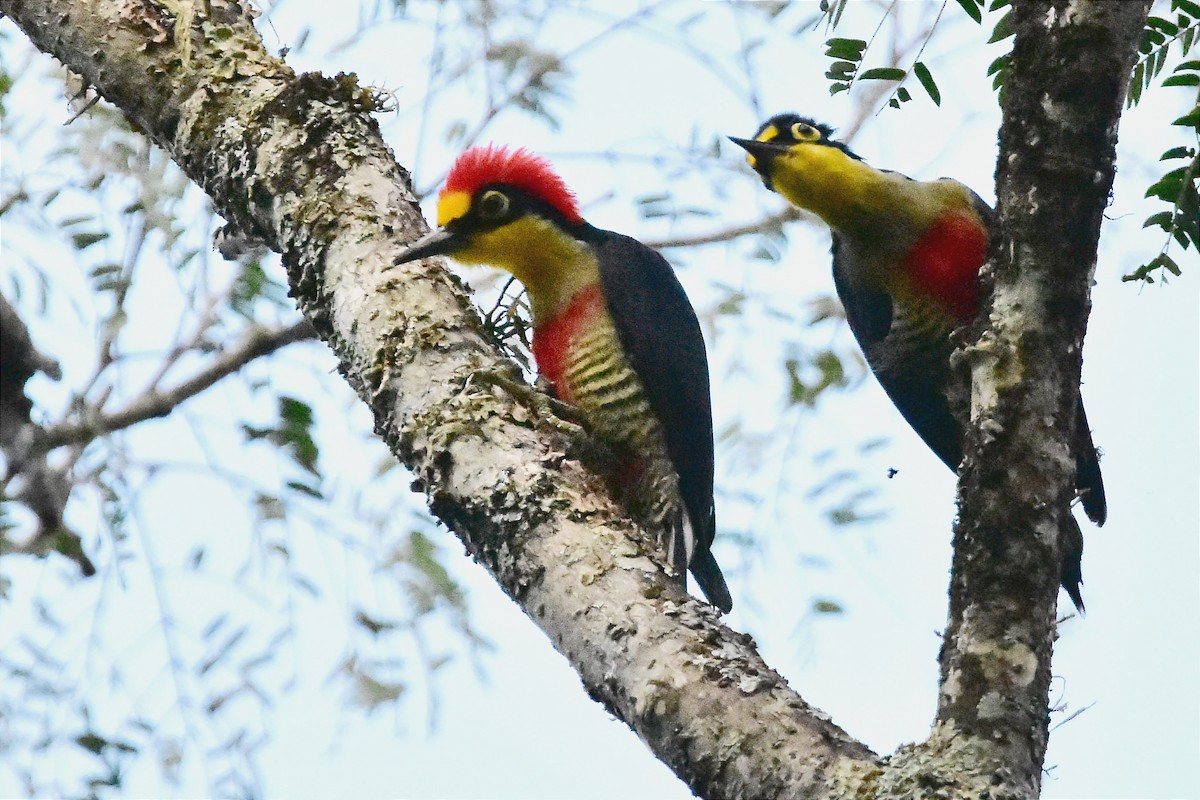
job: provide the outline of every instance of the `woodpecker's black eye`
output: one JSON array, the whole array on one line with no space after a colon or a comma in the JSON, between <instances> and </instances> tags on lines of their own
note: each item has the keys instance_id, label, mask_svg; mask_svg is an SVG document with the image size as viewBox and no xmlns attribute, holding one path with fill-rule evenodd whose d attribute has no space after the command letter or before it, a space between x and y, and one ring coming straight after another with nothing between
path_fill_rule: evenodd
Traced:
<instances>
[{"instance_id":1,"label":"woodpecker's black eye","mask_svg":"<svg viewBox=\"0 0 1200 800\"><path fill-rule=\"evenodd\" d=\"M816 141L821 138L821 134L819 130L812 125L804 122L798 122L793 124L790 131L793 138L797 141Z\"/></svg>"},{"instance_id":2,"label":"woodpecker's black eye","mask_svg":"<svg viewBox=\"0 0 1200 800\"><path fill-rule=\"evenodd\" d=\"M510 205L509 198L502 192L495 190L490 190L483 193L479 200L478 212L481 218L488 221L495 221L503 218L508 212Z\"/></svg>"}]
</instances>

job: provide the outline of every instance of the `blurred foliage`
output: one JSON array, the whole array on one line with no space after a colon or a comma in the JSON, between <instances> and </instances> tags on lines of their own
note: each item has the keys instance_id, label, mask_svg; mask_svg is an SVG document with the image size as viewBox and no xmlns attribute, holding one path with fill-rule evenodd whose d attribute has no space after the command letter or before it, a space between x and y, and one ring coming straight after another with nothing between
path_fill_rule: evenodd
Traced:
<instances>
[{"instance_id":1,"label":"blurred foliage","mask_svg":"<svg viewBox=\"0 0 1200 800\"><path fill-rule=\"evenodd\" d=\"M29 796L121 796L130 772L153 764L167 786L214 796L261 795L255 759L269 732L263 718L283 691L308 678L300 650L319 613L336 618L321 625L322 647L342 651L353 669L336 673L349 701L371 709L387 701L434 708L439 667L487 646L472 629L464 593L440 562L447 556L429 537L438 524L412 498L405 477L377 438L349 388L331 376L335 362L323 347L297 345L287 354L249 364L161 420L153 419L103 436L82 435L44 456L69 489L64 519L77 534L34 547L34 522L19 497L23 476L5 452L0 510L0 633L0 760ZM0 290L21 312L38 346L62 361L65 380L57 384L38 377L28 383L38 434L76 428L188 381L250 332L284 330L298 319L277 256L254 253L227 262L212 251L216 219L204 195L110 106L97 103L62 128L52 119L56 110L30 100L59 86L76 96L72 78L30 49L7 23L0 31L0 102L5 166L0 179L5 265ZM98 566L96 578L84 579L57 553L79 541ZM326 461L327 443L355 448L354 464ZM390 630L370 632L356 622L386 613L393 619ZM336 547L340 572L313 560L313 551ZM349 592L352 599L339 611L336 599ZM80 95L73 113L90 102Z\"/></svg>"}]
</instances>

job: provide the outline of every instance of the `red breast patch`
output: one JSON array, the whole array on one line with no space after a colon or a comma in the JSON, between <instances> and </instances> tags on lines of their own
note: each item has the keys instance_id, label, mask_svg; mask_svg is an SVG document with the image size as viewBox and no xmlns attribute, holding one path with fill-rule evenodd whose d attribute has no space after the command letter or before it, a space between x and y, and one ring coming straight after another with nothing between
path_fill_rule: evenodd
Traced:
<instances>
[{"instance_id":1,"label":"red breast patch","mask_svg":"<svg viewBox=\"0 0 1200 800\"><path fill-rule=\"evenodd\" d=\"M552 383L559 399L573 405L576 401L566 379L565 373L572 343L580 333L587 330L607 310L598 284L577 293L564 310L534 329L532 349L540 374Z\"/></svg>"},{"instance_id":2,"label":"red breast patch","mask_svg":"<svg viewBox=\"0 0 1200 800\"><path fill-rule=\"evenodd\" d=\"M979 272L986 258L988 238L986 229L975 215L958 211L942 215L913 246L906 261L906 268L918 293L931 297L961 324L969 323L977 313L979 289Z\"/></svg>"}]
</instances>

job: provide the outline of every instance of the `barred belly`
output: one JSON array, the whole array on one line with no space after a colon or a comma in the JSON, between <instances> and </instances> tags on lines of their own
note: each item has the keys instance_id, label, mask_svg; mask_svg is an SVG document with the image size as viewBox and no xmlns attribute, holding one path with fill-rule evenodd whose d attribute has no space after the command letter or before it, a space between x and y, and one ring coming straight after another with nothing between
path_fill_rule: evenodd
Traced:
<instances>
[{"instance_id":1,"label":"barred belly","mask_svg":"<svg viewBox=\"0 0 1200 800\"><path fill-rule=\"evenodd\" d=\"M600 311L570 336L563 354L560 393L583 411L596 436L616 452L620 462L614 482L619 498L634 519L656 535L667 551L670 561L678 570L687 567L683 545L683 510L677 473L670 461L660 423L649 405L640 380L625 358L613 323L605 311Z\"/></svg>"}]
</instances>

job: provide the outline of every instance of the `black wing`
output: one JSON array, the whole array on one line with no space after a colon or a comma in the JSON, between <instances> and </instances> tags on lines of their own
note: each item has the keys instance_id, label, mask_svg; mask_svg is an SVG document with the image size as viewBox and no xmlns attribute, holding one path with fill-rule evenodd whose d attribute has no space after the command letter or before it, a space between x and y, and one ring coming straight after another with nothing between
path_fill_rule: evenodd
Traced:
<instances>
[{"instance_id":1,"label":"black wing","mask_svg":"<svg viewBox=\"0 0 1200 800\"><path fill-rule=\"evenodd\" d=\"M599 230L596 246L602 288L624 353L643 385L651 408L661 423L670 459L679 477L680 491L696 541L690 568L707 597L726 612L732 604L721 573L709 551L715 534L715 514L713 498L714 452L708 361L700 325L694 310L668 262L660 254L628 236Z\"/></svg>"},{"instance_id":2,"label":"black wing","mask_svg":"<svg viewBox=\"0 0 1200 800\"><path fill-rule=\"evenodd\" d=\"M854 284L852 277L864 271L852 269L847 260L857 257L833 235L833 273L836 291L844 307L849 325L879 383L910 426L945 464L956 472L962 459L962 432L951 410L945 392L952 349L948 329L923 330L912 320L898 319L890 295L873 287ZM1076 484L1083 508L1092 521L1102 525L1106 517L1106 502L1099 464L1081 394L1077 399L1076 430L1071 444L1077 463ZM1069 518L1060 580L1077 608L1084 610L1080 592L1083 537L1076 521ZM972 204L990 230L994 227L995 212L976 194L968 189Z\"/></svg>"},{"instance_id":3,"label":"black wing","mask_svg":"<svg viewBox=\"0 0 1200 800\"><path fill-rule=\"evenodd\" d=\"M1105 492L1099 462L1099 456L1093 441L1081 393L1077 396L1076 427L1071 445L1076 461L1077 472L1076 485L1083 508L1090 520L1102 526L1106 520L1107 512ZM973 207L990 231L994 229L996 218L994 210L974 192L967 188Z\"/></svg>"},{"instance_id":4,"label":"black wing","mask_svg":"<svg viewBox=\"0 0 1200 800\"><path fill-rule=\"evenodd\" d=\"M962 433L950 409L944 390L952 347L948 337L950 331L911 331L905 336L905 329L897 321L892 299L886 292L869 286L856 285L851 277L863 271L851 268L847 261L858 256L835 235L833 239L833 275L837 294L845 310L848 324L880 384L904 418L920 437L946 465L957 472L962 456Z\"/></svg>"}]
</instances>

